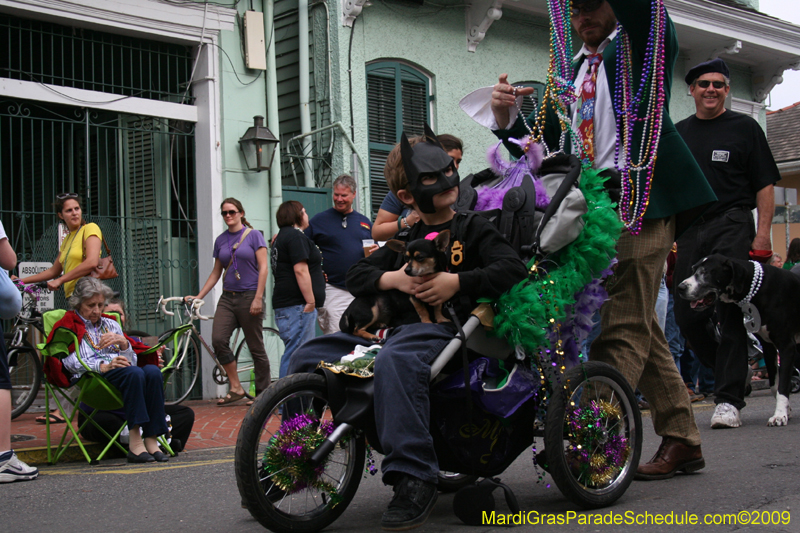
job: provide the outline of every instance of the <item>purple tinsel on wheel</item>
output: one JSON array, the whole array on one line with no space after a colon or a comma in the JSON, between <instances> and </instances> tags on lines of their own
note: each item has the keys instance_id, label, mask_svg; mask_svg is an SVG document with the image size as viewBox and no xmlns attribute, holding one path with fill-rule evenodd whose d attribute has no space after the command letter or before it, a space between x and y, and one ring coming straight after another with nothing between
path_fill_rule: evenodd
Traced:
<instances>
[{"instance_id":1,"label":"purple tinsel on wheel","mask_svg":"<svg viewBox=\"0 0 800 533\"><path fill-rule=\"evenodd\" d=\"M277 433L279 435L284 434L288 434L292 432L303 428L311 424L319 423L319 432L327 437L331 434L334 428L332 423L325 421L320 422L318 419L307 414L299 414L290 419L283 422Z\"/></svg>"},{"instance_id":2,"label":"purple tinsel on wheel","mask_svg":"<svg viewBox=\"0 0 800 533\"><path fill-rule=\"evenodd\" d=\"M475 208L476 212L501 208L505 193L510 189L521 185L525 175L531 176L536 192L536 206L541 209L545 208L549 203L544 186L535 177L541 165L543 157L543 150L540 144L531 142L528 137L522 140L508 139L523 148L530 143L527 153L515 162L505 161L500 152L501 142L490 148L487 153L487 159L494 173L499 176L503 176L503 180L497 184L491 187L482 186L476 187L478 198Z\"/></svg>"}]
</instances>

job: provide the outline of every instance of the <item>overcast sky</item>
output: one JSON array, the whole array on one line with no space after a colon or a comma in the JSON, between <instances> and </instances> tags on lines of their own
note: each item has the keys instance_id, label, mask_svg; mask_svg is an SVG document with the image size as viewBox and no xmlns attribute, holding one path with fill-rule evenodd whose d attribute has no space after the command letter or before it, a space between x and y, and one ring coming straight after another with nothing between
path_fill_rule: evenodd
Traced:
<instances>
[{"instance_id":1,"label":"overcast sky","mask_svg":"<svg viewBox=\"0 0 800 533\"><path fill-rule=\"evenodd\" d=\"M800 71L786 70L783 75L784 79L783 83L775 86L765 102L769 110L776 110L793 104L800 101ZM762 12L800 26L800 9L797 9L797 0L760 0L759 9Z\"/></svg>"}]
</instances>

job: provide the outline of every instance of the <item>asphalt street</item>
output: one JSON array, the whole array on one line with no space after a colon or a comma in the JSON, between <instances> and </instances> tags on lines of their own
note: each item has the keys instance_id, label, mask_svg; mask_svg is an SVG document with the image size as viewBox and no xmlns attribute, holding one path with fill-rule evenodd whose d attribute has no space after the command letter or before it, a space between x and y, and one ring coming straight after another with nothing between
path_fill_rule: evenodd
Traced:
<instances>
[{"instance_id":1,"label":"asphalt street","mask_svg":"<svg viewBox=\"0 0 800 533\"><path fill-rule=\"evenodd\" d=\"M800 531L800 445L800 420L791 421L789 427L771 428L765 426L775 404L768 391L755 391L742 413L744 425L736 430L710 430L709 422L714 406L710 403L697 405L695 411L702 435L706 468L698 474L677 476L669 481L634 482L624 496L611 508L586 512L565 499L547 475L544 483L537 483L529 451L523 454L501 478L513 489L528 522L542 521L542 515L560 515L567 525L523 525L517 530L594 532L637 531L719 531ZM53 530L61 532L140 531L263 531L262 527L241 507L233 469L233 447L186 452L164 465L126 465L123 460L110 460L97 467L74 463L42 468L42 476L33 482L6 484L0 487L0 530L17 533ZM342 517L325 531L332 532L370 532L378 530L381 515L392 493L376 476L363 479L357 495ZM477 531L459 522L452 512L452 495L441 495L429 520L418 532ZM650 459L659 444L649 417L644 418L643 460ZM698 525L648 525L660 518L677 520L696 514ZM623 524L586 524L587 520L611 520L615 518ZM498 490L498 513L508 512ZM500 531L508 528L498 525L478 529L482 531ZM722 525L702 525L706 519L729 522ZM782 523L762 525L755 522L777 521ZM730 524L735 514L738 523Z\"/></svg>"}]
</instances>

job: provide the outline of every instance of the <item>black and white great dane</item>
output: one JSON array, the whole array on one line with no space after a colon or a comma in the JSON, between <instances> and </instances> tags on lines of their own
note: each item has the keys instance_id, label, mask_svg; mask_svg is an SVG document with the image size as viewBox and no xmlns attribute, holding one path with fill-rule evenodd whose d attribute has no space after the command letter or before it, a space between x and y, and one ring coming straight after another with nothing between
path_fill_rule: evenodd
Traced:
<instances>
[{"instance_id":1,"label":"black and white great dane","mask_svg":"<svg viewBox=\"0 0 800 533\"><path fill-rule=\"evenodd\" d=\"M757 264L752 261L733 259L716 254L705 257L692 267L692 275L678 284L677 291L682 298L691 301L692 308L705 307L714 304L718 298L723 302L736 304L742 307L747 329L775 345L780 353L780 366L777 388L773 385L772 390L776 397L775 413L768 421L769 426L787 426L790 414L789 397L791 390L791 381L796 355L796 344L800 339L800 276L774 266ZM771 375L770 382L774 383L776 377ZM776 367L773 361L768 367Z\"/></svg>"}]
</instances>

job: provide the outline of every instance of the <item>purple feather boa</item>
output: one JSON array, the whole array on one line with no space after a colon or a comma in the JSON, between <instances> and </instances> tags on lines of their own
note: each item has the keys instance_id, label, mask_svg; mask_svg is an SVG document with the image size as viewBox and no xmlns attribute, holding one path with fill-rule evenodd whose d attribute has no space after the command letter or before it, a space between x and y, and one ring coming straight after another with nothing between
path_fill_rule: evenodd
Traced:
<instances>
[{"instance_id":1,"label":"purple feather boa","mask_svg":"<svg viewBox=\"0 0 800 533\"><path fill-rule=\"evenodd\" d=\"M576 295L575 303L566 309L566 316L559 329L550 332L550 345L555 346L558 339L562 339L562 349L564 353L565 366L569 369L577 365L582 346L593 327L592 317L607 299L608 295L602 283L612 272L612 267L617 263L615 258L606 270L602 271L599 277L591 281ZM553 361L557 355L553 350Z\"/></svg>"}]
</instances>

